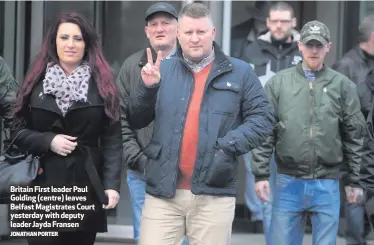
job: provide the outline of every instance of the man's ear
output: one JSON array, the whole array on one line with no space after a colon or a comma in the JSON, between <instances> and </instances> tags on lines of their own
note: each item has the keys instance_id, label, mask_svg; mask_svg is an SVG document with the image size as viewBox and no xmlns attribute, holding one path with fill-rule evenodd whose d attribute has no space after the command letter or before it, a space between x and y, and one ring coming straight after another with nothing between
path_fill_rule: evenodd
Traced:
<instances>
[{"instance_id":1,"label":"man's ear","mask_svg":"<svg viewBox=\"0 0 374 245\"><path fill-rule=\"evenodd\" d=\"M302 52L303 46L302 42L301 41L297 41L299 52Z\"/></svg>"},{"instance_id":2,"label":"man's ear","mask_svg":"<svg viewBox=\"0 0 374 245\"><path fill-rule=\"evenodd\" d=\"M297 24L297 21L295 17L294 18L293 17L291 21L292 23L292 27L295 28Z\"/></svg>"},{"instance_id":3,"label":"man's ear","mask_svg":"<svg viewBox=\"0 0 374 245\"><path fill-rule=\"evenodd\" d=\"M147 24L144 28L145 33L147 37L148 38L149 38L148 35L148 28Z\"/></svg>"},{"instance_id":4,"label":"man's ear","mask_svg":"<svg viewBox=\"0 0 374 245\"><path fill-rule=\"evenodd\" d=\"M327 52L329 52L332 46L332 44L330 41L326 46L327 48Z\"/></svg>"}]
</instances>

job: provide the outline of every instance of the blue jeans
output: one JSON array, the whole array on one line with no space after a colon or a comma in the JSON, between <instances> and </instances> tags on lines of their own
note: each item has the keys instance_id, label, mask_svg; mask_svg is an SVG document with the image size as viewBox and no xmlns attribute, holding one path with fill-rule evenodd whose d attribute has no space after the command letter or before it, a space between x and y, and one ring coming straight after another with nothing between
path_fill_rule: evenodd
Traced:
<instances>
[{"instance_id":1,"label":"blue jeans","mask_svg":"<svg viewBox=\"0 0 374 245\"><path fill-rule=\"evenodd\" d=\"M339 223L340 205L340 197L339 180L327 179L316 179L306 180L297 178L283 174L277 173L276 180L276 187L274 193L271 227L272 236L270 240L270 245L301 245L303 240L306 215L305 211L311 213L312 231L312 235L313 245L335 245Z\"/></svg>"},{"instance_id":2,"label":"blue jeans","mask_svg":"<svg viewBox=\"0 0 374 245\"><path fill-rule=\"evenodd\" d=\"M128 168L127 175L127 181L129 189L131 201L132 208L133 224L134 237L135 243L137 245L138 243L139 238L140 222L145 198L146 190L145 192L146 186L146 182L140 177L139 173L137 173L129 169ZM182 244L183 245L188 245L188 240L185 238Z\"/></svg>"},{"instance_id":3,"label":"blue jeans","mask_svg":"<svg viewBox=\"0 0 374 245\"><path fill-rule=\"evenodd\" d=\"M364 220L364 207L360 205L350 204L347 203L349 202L345 202L345 207L346 229L346 234L345 236L347 245L361 245L365 244L364 231L365 233Z\"/></svg>"},{"instance_id":4,"label":"blue jeans","mask_svg":"<svg viewBox=\"0 0 374 245\"><path fill-rule=\"evenodd\" d=\"M266 237L270 236L269 231L270 224L271 220L272 208L272 196L273 188L275 188L276 164L274 159L274 155L272 156L270 164L270 177L269 181L271 193L270 192L269 202L264 202L259 199L255 191L255 179L251 169L251 153L249 152L243 156L247 173L246 176L245 201L248 208L252 212L251 221L259 220L263 221L263 225L264 231Z\"/></svg>"},{"instance_id":5,"label":"blue jeans","mask_svg":"<svg viewBox=\"0 0 374 245\"><path fill-rule=\"evenodd\" d=\"M142 209L144 205L145 196L146 192L145 191L146 185L145 181L141 178L140 178L139 174L131 170L127 170L127 181L129 189L131 201L132 209L133 223L134 239L137 245L139 237L139 233L140 223L142 213Z\"/></svg>"}]
</instances>

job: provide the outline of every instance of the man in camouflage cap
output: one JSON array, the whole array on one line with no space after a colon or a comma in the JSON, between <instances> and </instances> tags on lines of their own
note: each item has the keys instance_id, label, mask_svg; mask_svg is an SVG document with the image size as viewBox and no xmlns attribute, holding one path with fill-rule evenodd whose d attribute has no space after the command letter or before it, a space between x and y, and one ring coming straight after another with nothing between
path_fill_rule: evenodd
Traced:
<instances>
[{"instance_id":1,"label":"man in camouflage cap","mask_svg":"<svg viewBox=\"0 0 374 245\"><path fill-rule=\"evenodd\" d=\"M265 193L269 193L269 162L275 146L275 159L277 163L276 186L273 192L273 199L272 220L270 230L272 234L270 244L285 245L302 245L305 221L307 212L311 213L311 217L313 233L313 244L336 244L336 239L339 221L340 207L340 195L339 180L342 174L342 166L349 166L349 184L346 190L347 200L351 203L356 203L362 195L362 190L359 186L359 173L365 130L365 121L360 109L360 104L355 84L345 76L331 69L324 63L325 57L331 47L329 28L319 21L311 21L304 25L301 31L301 38L297 45L304 59L297 66L277 72L265 86L269 99L272 103L275 111L276 124L274 132L262 146L252 151L252 162L253 172L256 178L256 192L260 199L266 201Z\"/></svg>"},{"instance_id":2,"label":"man in camouflage cap","mask_svg":"<svg viewBox=\"0 0 374 245\"><path fill-rule=\"evenodd\" d=\"M321 44L326 45L330 42L330 34L329 30L326 25L321 22L317 21L312 21L305 24L301 31L301 42L305 44L312 40L316 40L320 42Z\"/></svg>"},{"instance_id":3,"label":"man in camouflage cap","mask_svg":"<svg viewBox=\"0 0 374 245\"><path fill-rule=\"evenodd\" d=\"M299 44L299 49L303 56L303 68L309 68L305 70L318 70L322 68L326 54L328 53L332 45L330 41L330 34L329 30L326 25L321 22L315 20L307 23L304 25L301 31L301 36ZM306 72L307 77L309 76L313 77L313 73Z\"/></svg>"}]
</instances>

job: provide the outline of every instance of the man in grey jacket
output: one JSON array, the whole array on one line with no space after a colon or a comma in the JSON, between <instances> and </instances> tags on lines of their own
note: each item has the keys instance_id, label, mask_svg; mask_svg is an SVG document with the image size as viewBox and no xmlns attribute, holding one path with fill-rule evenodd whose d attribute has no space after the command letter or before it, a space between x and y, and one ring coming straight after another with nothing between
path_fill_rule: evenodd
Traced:
<instances>
[{"instance_id":1,"label":"man in grey jacket","mask_svg":"<svg viewBox=\"0 0 374 245\"><path fill-rule=\"evenodd\" d=\"M127 181L130 192L132 206L133 218L134 238L136 242L138 241L140 220L145 196L145 180L144 171L147 159L142 150L149 144L153 130L153 121L147 126L138 130L133 130L133 125L129 125L126 112L128 104L128 99L131 93L141 80L141 69L147 62L146 50L143 49L128 57L123 64L118 76L117 81L120 91L122 112L121 117L123 145L123 158L128 167L127 176ZM146 21L145 32L150 44L151 49L154 53L161 51L162 59L167 59L175 53L177 41L177 13L174 7L167 3L161 2L153 5L148 8L145 19Z\"/></svg>"}]
</instances>

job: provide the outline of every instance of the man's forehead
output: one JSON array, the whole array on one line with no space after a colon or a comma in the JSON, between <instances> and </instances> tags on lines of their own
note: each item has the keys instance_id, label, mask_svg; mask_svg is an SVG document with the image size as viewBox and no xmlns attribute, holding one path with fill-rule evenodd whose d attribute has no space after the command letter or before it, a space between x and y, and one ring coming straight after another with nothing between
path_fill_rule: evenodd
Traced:
<instances>
[{"instance_id":1,"label":"man's forehead","mask_svg":"<svg viewBox=\"0 0 374 245\"><path fill-rule=\"evenodd\" d=\"M159 12L154 14L149 18L148 22L152 22L160 20L164 20L165 19L170 21L174 19L176 19L171 15L170 14L163 12Z\"/></svg>"},{"instance_id":2,"label":"man's forehead","mask_svg":"<svg viewBox=\"0 0 374 245\"><path fill-rule=\"evenodd\" d=\"M291 11L287 10L272 10L269 12L269 16L270 18L273 17L280 17L291 18Z\"/></svg>"},{"instance_id":3,"label":"man's forehead","mask_svg":"<svg viewBox=\"0 0 374 245\"><path fill-rule=\"evenodd\" d=\"M180 19L179 20L179 26L180 28L197 29L208 29L213 27L213 24L210 18L208 17L204 17L194 18L187 16L185 16Z\"/></svg>"}]
</instances>

